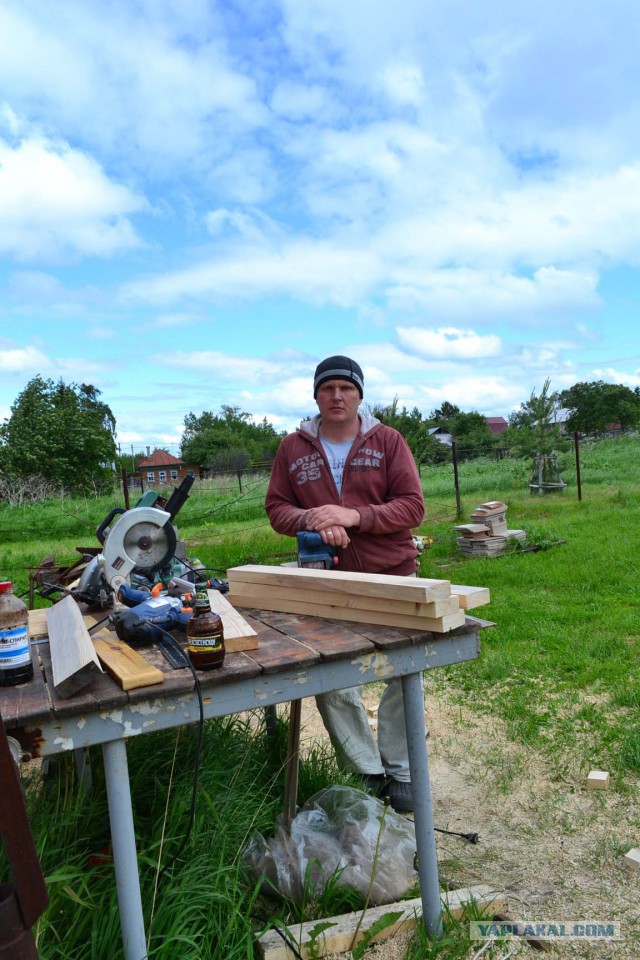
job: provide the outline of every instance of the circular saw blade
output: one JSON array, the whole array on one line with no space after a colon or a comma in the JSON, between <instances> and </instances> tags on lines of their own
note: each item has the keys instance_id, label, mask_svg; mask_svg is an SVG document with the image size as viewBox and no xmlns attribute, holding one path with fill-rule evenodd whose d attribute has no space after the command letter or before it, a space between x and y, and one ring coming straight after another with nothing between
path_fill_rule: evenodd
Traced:
<instances>
[{"instance_id":1,"label":"circular saw blade","mask_svg":"<svg viewBox=\"0 0 640 960\"><path fill-rule=\"evenodd\" d=\"M125 534L123 540L123 546L128 556L134 561L136 569L148 572L152 572L166 566L174 555L177 544L177 540L174 528L169 524L161 526L148 521L141 521L132 525Z\"/></svg>"}]
</instances>

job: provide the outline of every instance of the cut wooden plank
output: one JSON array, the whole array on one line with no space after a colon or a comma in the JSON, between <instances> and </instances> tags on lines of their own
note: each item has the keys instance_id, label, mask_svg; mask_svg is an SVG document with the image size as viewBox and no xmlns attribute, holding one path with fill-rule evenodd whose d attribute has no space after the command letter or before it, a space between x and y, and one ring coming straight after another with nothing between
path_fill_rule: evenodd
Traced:
<instances>
[{"instance_id":1,"label":"cut wooden plank","mask_svg":"<svg viewBox=\"0 0 640 960\"><path fill-rule=\"evenodd\" d=\"M276 585L289 585L294 582L311 589L329 589L334 592L356 593L367 596L384 597L391 599L404 599L416 602L431 602L451 595L449 580L435 580L378 574L347 572L336 570L323 570L295 567L272 567L265 565L244 565L227 570L227 578L230 584L239 581Z\"/></svg>"},{"instance_id":2,"label":"cut wooden plank","mask_svg":"<svg viewBox=\"0 0 640 960\"><path fill-rule=\"evenodd\" d=\"M32 640L44 638L48 636L47 616L48 609L29 610L29 635Z\"/></svg>"},{"instance_id":3,"label":"cut wooden plank","mask_svg":"<svg viewBox=\"0 0 640 960\"><path fill-rule=\"evenodd\" d=\"M209 600L212 611L220 615L223 625L225 648L226 652L238 652L258 648L258 637L257 633L238 612L220 591L208 589Z\"/></svg>"},{"instance_id":4,"label":"cut wooden plank","mask_svg":"<svg viewBox=\"0 0 640 960\"><path fill-rule=\"evenodd\" d=\"M61 698L67 698L81 690L90 683L96 675L103 672L91 639L76 601L72 597L68 596L46 611L48 632L52 666L52 680L54 688Z\"/></svg>"},{"instance_id":5,"label":"cut wooden plank","mask_svg":"<svg viewBox=\"0 0 640 960\"><path fill-rule=\"evenodd\" d=\"M445 633L465 624L465 612L461 608L456 612L443 617L436 618L409 616L379 611L354 610L345 607L334 606L329 603L322 604L310 603L300 600L266 598L264 592L260 592L254 599L249 594L241 599L236 599L237 606L293 613L322 618L342 620L359 623L372 623L391 626L403 627L438 633Z\"/></svg>"},{"instance_id":6,"label":"cut wooden plank","mask_svg":"<svg viewBox=\"0 0 640 960\"><path fill-rule=\"evenodd\" d=\"M471 586L457 585L451 584L451 590L452 594L457 597L460 607L466 610L491 603L490 602L490 593L489 588Z\"/></svg>"},{"instance_id":7,"label":"cut wooden plank","mask_svg":"<svg viewBox=\"0 0 640 960\"><path fill-rule=\"evenodd\" d=\"M128 690L164 682L164 672L147 661L143 656L126 643L118 639L114 633L107 628L103 628L93 636L94 647L101 662L109 673L119 684L123 690Z\"/></svg>"},{"instance_id":8,"label":"cut wooden plank","mask_svg":"<svg viewBox=\"0 0 640 960\"><path fill-rule=\"evenodd\" d=\"M261 596L267 599L280 599L303 600L308 603L330 603L335 606L361 610L391 612L409 616L421 616L438 617L457 612L460 606L458 597L452 596L438 599L429 603L418 603L407 600L399 600L323 590L312 590L294 583L284 586L248 583L241 581L232 581L230 585L229 597L233 603L240 605L245 597L256 599Z\"/></svg>"},{"instance_id":9,"label":"cut wooden plank","mask_svg":"<svg viewBox=\"0 0 640 960\"><path fill-rule=\"evenodd\" d=\"M288 934L300 956L307 960L313 957L322 957L332 953L345 953L354 948L377 921L388 915L400 914L395 920L372 938L372 942L384 940L399 932L409 932L414 929L422 915L422 898L388 904L362 911L335 916L322 921L314 920L289 928ZM460 919L469 905L474 904L478 912L473 915L490 917L508 908L506 895L495 892L487 885L479 885L474 887L442 893L441 898L444 911L453 918ZM295 954L276 931L270 929L257 942L260 956L265 960L293 960ZM332 924L317 937L314 932L321 922Z\"/></svg>"}]
</instances>

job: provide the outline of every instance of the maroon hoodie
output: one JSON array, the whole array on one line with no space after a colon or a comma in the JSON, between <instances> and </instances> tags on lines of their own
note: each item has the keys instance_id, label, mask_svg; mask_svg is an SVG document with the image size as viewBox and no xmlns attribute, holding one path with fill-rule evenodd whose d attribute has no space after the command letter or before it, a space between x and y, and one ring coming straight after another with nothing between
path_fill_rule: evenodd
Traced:
<instances>
[{"instance_id":1,"label":"maroon hoodie","mask_svg":"<svg viewBox=\"0 0 640 960\"><path fill-rule=\"evenodd\" d=\"M416 573L416 552L410 528L420 525L424 516L424 500L420 480L410 449L400 433L377 420L360 414L360 430L346 459L341 497L325 460L324 451L319 437L320 415L300 425L296 432L285 437L277 452L264 504L272 527L279 533L291 536L304 529L308 509L330 503L358 509L361 519L360 527L347 529L351 542L347 548L338 550L338 570L405 575Z\"/></svg>"}]
</instances>

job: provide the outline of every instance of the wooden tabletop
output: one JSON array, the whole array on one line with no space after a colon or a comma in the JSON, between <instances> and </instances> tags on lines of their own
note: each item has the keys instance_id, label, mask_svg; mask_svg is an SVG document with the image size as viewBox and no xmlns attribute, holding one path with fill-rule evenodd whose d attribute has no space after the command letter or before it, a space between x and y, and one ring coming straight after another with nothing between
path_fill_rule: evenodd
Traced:
<instances>
[{"instance_id":1,"label":"wooden tabletop","mask_svg":"<svg viewBox=\"0 0 640 960\"><path fill-rule=\"evenodd\" d=\"M365 625L293 614L245 609L242 614L259 635L258 647L249 651L227 654L222 668L214 671L200 671L198 675L202 692L259 677L263 679L292 670L306 671L319 664L337 664L370 654L407 649L428 639L444 646L454 634L464 632L464 627L450 634L426 634L422 631ZM46 641L32 645L35 669L33 681L19 686L0 688L0 711L6 730L36 726L57 719L93 715L106 711L126 708L142 701L174 697L194 691L194 677L187 668L174 669L154 644L137 649L164 673L164 683L125 691L106 673L100 675L80 692L64 700L53 690L49 646Z\"/></svg>"}]
</instances>

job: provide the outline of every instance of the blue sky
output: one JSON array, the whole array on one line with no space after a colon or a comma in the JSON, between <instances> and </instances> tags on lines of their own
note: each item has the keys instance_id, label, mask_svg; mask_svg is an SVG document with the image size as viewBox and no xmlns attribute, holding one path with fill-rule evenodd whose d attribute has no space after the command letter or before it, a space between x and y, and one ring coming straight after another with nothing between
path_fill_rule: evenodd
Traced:
<instances>
[{"instance_id":1,"label":"blue sky","mask_svg":"<svg viewBox=\"0 0 640 960\"><path fill-rule=\"evenodd\" d=\"M184 415L231 404L289 430L313 409L310 384L316 362L336 352L358 359L365 372L365 399L373 403L398 402L427 414L445 400L486 415L508 415L550 378L552 390L595 379L640 386L640 14L635 0L516 3L510 0L245 0L235 3L208 0L0 1L0 419L34 375L97 385L116 416L122 450L160 445L177 452Z\"/></svg>"}]
</instances>

